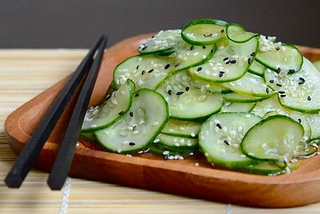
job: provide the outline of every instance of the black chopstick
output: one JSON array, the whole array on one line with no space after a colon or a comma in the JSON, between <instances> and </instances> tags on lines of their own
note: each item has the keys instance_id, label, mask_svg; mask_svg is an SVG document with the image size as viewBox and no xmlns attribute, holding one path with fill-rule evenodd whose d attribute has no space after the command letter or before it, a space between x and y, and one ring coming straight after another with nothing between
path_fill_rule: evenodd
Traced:
<instances>
[{"instance_id":1,"label":"black chopstick","mask_svg":"<svg viewBox=\"0 0 320 214\"><path fill-rule=\"evenodd\" d=\"M47 182L49 186L52 190L60 190L64 184L69 172L72 162L76 145L80 134L81 128L94 86L99 70L103 55L104 50L106 43L105 39L100 45L95 59L83 85L79 96L76 103L70 120L65 133L64 137L60 146L59 151Z\"/></svg>"},{"instance_id":2,"label":"black chopstick","mask_svg":"<svg viewBox=\"0 0 320 214\"><path fill-rule=\"evenodd\" d=\"M105 40L105 36L101 36L101 37L96 43L77 68L68 81L59 93L50 107L38 125L24 148L21 152L17 159L17 160L7 176L5 182L8 187L15 188L19 188L33 165L37 157L41 151L43 146L50 135L54 127L61 116L66 106L70 100L76 89L87 72L91 66L93 61L93 57L97 49L103 40Z\"/></svg>"}]
</instances>

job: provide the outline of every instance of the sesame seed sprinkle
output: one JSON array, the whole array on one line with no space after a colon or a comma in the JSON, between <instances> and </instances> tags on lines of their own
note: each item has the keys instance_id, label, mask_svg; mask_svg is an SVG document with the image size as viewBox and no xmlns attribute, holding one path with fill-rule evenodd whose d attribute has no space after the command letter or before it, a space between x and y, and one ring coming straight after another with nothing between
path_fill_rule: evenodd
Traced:
<instances>
[{"instance_id":1,"label":"sesame seed sprinkle","mask_svg":"<svg viewBox=\"0 0 320 214\"><path fill-rule=\"evenodd\" d=\"M145 74L145 70L142 70L141 75L144 75Z\"/></svg>"},{"instance_id":2,"label":"sesame seed sprinkle","mask_svg":"<svg viewBox=\"0 0 320 214\"><path fill-rule=\"evenodd\" d=\"M307 97L308 101L311 101L311 96L310 95Z\"/></svg>"},{"instance_id":3,"label":"sesame seed sprinkle","mask_svg":"<svg viewBox=\"0 0 320 214\"><path fill-rule=\"evenodd\" d=\"M191 90L189 89L191 88L187 86L185 89L187 91Z\"/></svg>"},{"instance_id":4,"label":"sesame seed sprinkle","mask_svg":"<svg viewBox=\"0 0 320 214\"><path fill-rule=\"evenodd\" d=\"M166 67L165 65L164 69L168 69L170 66L170 64L166 64Z\"/></svg>"},{"instance_id":5,"label":"sesame seed sprinkle","mask_svg":"<svg viewBox=\"0 0 320 214\"><path fill-rule=\"evenodd\" d=\"M185 92L182 91L180 91L175 94L177 95L181 95Z\"/></svg>"},{"instance_id":6,"label":"sesame seed sprinkle","mask_svg":"<svg viewBox=\"0 0 320 214\"><path fill-rule=\"evenodd\" d=\"M202 70L202 67L198 67L197 70L198 72Z\"/></svg>"},{"instance_id":7,"label":"sesame seed sprinkle","mask_svg":"<svg viewBox=\"0 0 320 214\"><path fill-rule=\"evenodd\" d=\"M130 112L129 114L132 118L133 116L133 112Z\"/></svg>"},{"instance_id":8,"label":"sesame seed sprinkle","mask_svg":"<svg viewBox=\"0 0 320 214\"><path fill-rule=\"evenodd\" d=\"M151 73L155 70L153 69L151 69L147 72L150 73Z\"/></svg>"},{"instance_id":9,"label":"sesame seed sprinkle","mask_svg":"<svg viewBox=\"0 0 320 214\"><path fill-rule=\"evenodd\" d=\"M248 63L249 65L252 64L252 59L250 58L248 58Z\"/></svg>"},{"instance_id":10,"label":"sesame seed sprinkle","mask_svg":"<svg viewBox=\"0 0 320 214\"><path fill-rule=\"evenodd\" d=\"M117 114L122 115L124 114L124 111L121 111Z\"/></svg>"},{"instance_id":11,"label":"sesame seed sprinkle","mask_svg":"<svg viewBox=\"0 0 320 214\"><path fill-rule=\"evenodd\" d=\"M170 95L172 95L172 90L170 88L168 91L169 96Z\"/></svg>"},{"instance_id":12,"label":"sesame seed sprinkle","mask_svg":"<svg viewBox=\"0 0 320 214\"><path fill-rule=\"evenodd\" d=\"M257 53L253 52L249 55L251 56L255 56L256 54Z\"/></svg>"}]
</instances>

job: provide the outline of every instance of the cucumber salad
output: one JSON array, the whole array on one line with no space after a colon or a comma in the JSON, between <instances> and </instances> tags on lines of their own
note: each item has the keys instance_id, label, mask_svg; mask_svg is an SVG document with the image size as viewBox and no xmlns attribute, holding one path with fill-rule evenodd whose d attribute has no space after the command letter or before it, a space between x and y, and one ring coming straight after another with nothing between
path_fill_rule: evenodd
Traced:
<instances>
[{"instance_id":1,"label":"cucumber salad","mask_svg":"<svg viewBox=\"0 0 320 214\"><path fill-rule=\"evenodd\" d=\"M108 151L129 155L136 155L147 152L162 156L165 159L183 159L189 156L205 157L210 164L219 167L257 174L276 175L290 172L299 167L299 159L312 157L318 153L317 143L320 138L320 79L319 62L312 63L302 55L296 46L280 42L273 37L247 31L240 25L212 19L200 19L189 22L181 29L161 31L138 48L139 54L123 61L114 69L111 93L107 94L106 99L99 105L88 109L83 123L81 138L98 143Z\"/></svg>"}]
</instances>

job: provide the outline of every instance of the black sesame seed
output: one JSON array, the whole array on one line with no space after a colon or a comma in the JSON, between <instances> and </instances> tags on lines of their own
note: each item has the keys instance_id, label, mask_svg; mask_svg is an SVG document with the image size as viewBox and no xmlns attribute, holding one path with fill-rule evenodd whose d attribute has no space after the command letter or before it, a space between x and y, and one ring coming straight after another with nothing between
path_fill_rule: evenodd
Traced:
<instances>
[{"instance_id":1,"label":"black sesame seed","mask_svg":"<svg viewBox=\"0 0 320 214\"><path fill-rule=\"evenodd\" d=\"M166 64L165 67L165 69L168 69L170 66L170 64Z\"/></svg>"},{"instance_id":2,"label":"black sesame seed","mask_svg":"<svg viewBox=\"0 0 320 214\"><path fill-rule=\"evenodd\" d=\"M132 131L134 131L136 129L137 125L135 125L132 127Z\"/></svg>"},{"instance_id":3,"label":"black sesame seed","mask_svg":"<svg viewBox=\"0 0 320 214\"><path fill-rule=\"evenodd\" d=\"M249 55L251 56L255 56L256 54L257 53L253 52Z\"/></svg>"},{"instance_id":4,"label":"black sesame seed","mask_svg":"<svg viewBox=\"0 0 320 214\"><path fill-rule=\"evenodd\" d=\"M181 63L180 62L175 65L174 66L174 67L178 67Z\"/></svg>"},{"instance_id":5,"label":"black sesame seed","mask_svg":"<svg viewBox=\"0 0 320 214\"><path fill-rule=\"evenodd\" d=\"M132 118L133 116L133 112L130 112L129 114Z\"/></svg>"},{"instance_id":6,"label":"black sesame seed","mask_svg":"<svg viewBox=\"0 0 320 214\"><path fill-rule=\"evenodd\" d=\"M268 40L268 36L266 36L267 41Z\"/></svg>"},{"instance_id":7,"label":"black sesame seed","mask_svg":"<svg viewBox=\"0 0 320 214\"><path fill-rule=\"evenodd\" d=\"M308 101L311 101L311 96L309 96L307 97Z\"/></svg>"},{"instance_id":8,"label":"black sesame seed","mask_svg":"<svg viewBox=\"0 0 320 214\"><path fill-rule=\"evenodd\" d=\"M154 36L150 37L152 38L156 37Z\"/></svg>"},{"instance_id":9,"label":"black sesame seed","mask_svg":"<svg viewBox=\"0 0 320 214\"><path fill-rule=\"evenodd\" d=\"M231 62L230 60L231 64L235 64L237 61L236 60L232 60Z\"/></svg>"},{"instance_id":10,"label":"black sesame seed","mask_svg":"<svg viewBox=\"0 0 320 214\"><path fill-rule=\"evenodd\" d=\"M202 46L203 49L206 49L206 46Z\"/></svg>"},{"instance_id":11,"label":"black sesame seed","mask_svg":"<svg viewBox=\"0 0 320 214\"><path fill-rule=\"evenodd\" d=\"M151 69L147 72L150 73L151 73L155 70L153 69Z\"/></svg>"},{"instance_id":12,"label":"black sesame seed","mask_svg":"<svg viewBox=\"0 0 320 214\"><path fill-rule=\"evenodd\" d=\"M225 72L224 71L220 71L219 74L220 79L222 77L223 77Z\"/></svg>"},{"instance_id":13,"label":"black sesame seed","mask_svg":"<svg viewBox=\"0 0 320 214\"><path fill-rule=\"evenodd\" d=\"M177 95L181 95L185 92L180 91L175 94Z\"/></svg>"},{"instance_id":14,"label":"black sesame seed","mask_svg":"<svg viewBox=\"0 0 320 214\"><path fill-rule=\"evenodd\" d=\"M135 97L138 97L139 95L139 93L137 93L136 92Z\"/></svg>"},{"instance_id":15,"label":"black sesame seed","mask_svg":"<svg viewBox=\"0 0 320 214\"><path fill-rule=\"evenodd\" d=\"M212 33L207 35L203 34L204 37L208 37L212 36Z\"/></svg>"},{"instance_id":16,"label":"black sesame seed","mask_svg":"<svg viewBox=\"0 0 320 214\"><path fill-rule=\"evenodd\" d=\"M278 91L279 94L285 94L285 91Z\"/></svg>"},{"instance_id":17,"label":"black sesame seed","mask_svg":"<svg viewBox=\"0 0 320 214\"><path fill-rule=\"evenodd\" d=\"M122 115L124 114L124 111L121 111L117 114Z\"/></svg>"},{"instance_id":18,"label":"black sesame seed","mask_svg":"<svg viewBox=\"0 0 320 214\"><path fill-rule=\"evenodd\" d=\"M140 50L144 50L147 49L147 46L145 46Z\"/></svg>"},{"instance_id":19,"label":"black sesame seed","mask_svg":"<svg viewBox=\"0 0 320 214\"><path fill-rule=\"evenodd\" d=\"M224 140L224 142L226 145L230 145L231 144L227 141L229 140Z\"/></svg>"},{"instance_id":20,"label":"black sesame seed","mask_svg":"<svg viewBox=\"0 0 320 214\"><path fill-rule=\"evenodd\" d=\"M210 52L213 53L214 51L214 49L211 49Z\"/></svg>"},{"instance_id":21,"label":"black sesame seed","mask_svg":"<svg viewBox=\"0 0 320 214\"><path fill-rule=\"evenodd\" d=\"M172 95L172 90L169 89L168 92L169 95Z\"/></svg>"},{"instance_id":22,"label":"black sesame seed","mask_svg":"<svg viewBox=\"0 0 320 214\"><path fill-rule=\"evenodd\" d=\"M142 70L141 74L144 75L145 74L145 70Z\"/></svg>"},{"instance_id":23,"label":"black sesame seed","mask_svg":"<svg viewBox=\"0 0 320 214\"><path fill-rule=\"evenodd\" d=\"M202 70L202 67L198 67L197 70L198 72Z\"/></svg>"},{"instance_id":24,"label":"black sesame seed","mask_svg":"<svg viewBox=\"0 0 320 214\"><path fill-rule=\"evenodd\" d=\"M224 29L221 29L221 33L224 33Z\"/></svg>"},{"instance_id":25,"label":"black sesame seed","mask_svg":"<svg viewBox=\"0 0 320 214\"><path fill-rule=\"evenodd\" d=\"M266 93L269 93L270 92L269 88L266 88Z\"/></svg>"},{"instance_id":26,"label":"black sesame seed","mask_svg":"<svg viewBox=\"0 0 320 214\"><path fill-rule=\"evenodd\" d=\"M274 80L269 80L270 83L274 83Z\"/></svg>"},{"instance_id":27,"label":"black sesame seed","mask_svg":"<svg viewBox=\"0 0 320 214\"><path fill-rule=\"evenodd\" d=\"M289 73L294 73L296 71L293 69L289 69Z\"/></svg>"},{"instance_id":28,"label":"black sesame seed","mask_svg":"<svg viewBox=\"0 0 320 214\"><path fill-rule=\"evenodd\" d=\"M228 64L232 61L227 60L229 61L226 61L226 64Z\"/></svg>"},{"instance_id":29,"label":"black sesame seed","mask_svg":"<svg viewBox=\"0 0 320 214\"><path fill-rule=\"evenodd\" d=\"M285 94L281 94L280 97L286 97L286 95Z\"/></svg>"},{"instance_id":30,"label":"black sesame seed","mask_svg":"<svg viewBox=\"0 0 320 214\"><path fill-rule=\"evenodd\" d=\"M276 86L281 87L282 87L282 85L277 83Z\"/></svg>"},{"instance_id":31,"label":"black sesame seed","mask_svg":"<svg viewBox=\"0 0 320 214\"><path fill-rule=\"evenodd\" d=\"M137 64L136 69L139 69L139 65L138 66Z\"/></svg>"},{"instance_id":32,"label":"black sesame seed","mask_svg":"<svg viewBox=\"0 0 320 214\"><path fill-rule=\"evenodd\" d=\"M222 60L225 61L229 59L230 58L226 57Z\"/></svg>"},{"instance_id":33,"label":"black sesame seed","mask_svg":"<svg viewBox=\"0 0 320 214\"><path fill-rule=\"evenodd\" d=\"M276 47L276 50L279 51L280 49L280 47Z\"/></svg>"},{"instance_id":34,"label":"black sesame seed","mask_svg":"<svg viewBox=\"0 0 320 214\"><path fill-rule=\"evenodd\" d=\"M134 146L136 144L133 142L129 142L130 147L131 146Z\"/></svg>"},{"instance_id":35,"label":"black sesame seed","mask_svg":"<svg viewBox=\"0 0 320 214\"><path fill-rule=\"evenodd\" d=\"M298 118L298 122L301 123L302 122L300 118Z\"/></svg>"},{"instance_id":36,"label":"black sesame seed","mask_svg":"<svg viewBox=\"0 0 320 214\"><path fill-rule=\"evenodd\" d=\"M190 89L188 86L184 89L187 91L191 90Z\"/></svg>"},{"instance_id":37,"label":"black sesame seed","mask_svg":"<svg viewBox=\"0 0 320 214\"><path fill-rule=\"evenodd\" d=\"M192 45L190 48L190 50L194 50L194 46Z\"/></svg>"},{"instance_id":38,"label":"black sesame seed","mask_svg":"<svg viewBox=\"0 0 320 214\"><path fill-rule=\"evenodd\" d=\"M279 66L277 69L278 74L279 73L281 72L281 68Z\"/></svg>"},{"instance_id":39,"label":"black sesame seed","mask_svg":"<svg viewBox=\"0 0 320 214\"><path fill-rule=\"evenodd\" d=\"M248 58L248 64L250 65L252 63L252 59L250 58Z\"/></svg>"},{"instance_id":40,"label":"black sesame seed","mask_svg":"<svg viewBox=\"0 0 320 214\"><path fill-rule=\"evenodd\" d=\"M217 123L216 125L219 129L223 129L222 128L221 124Z\"/></svg>"},{"instance_id":41,"label":"black sesame seed","mask_svg":"<svg viewBox=\"0 0 320 214\"><path fill-rule=\"evenodd\" d=\"M305 79L301 77L300 76L298 84L301 85L305 83Z\"/></svg>"}]
</instances>

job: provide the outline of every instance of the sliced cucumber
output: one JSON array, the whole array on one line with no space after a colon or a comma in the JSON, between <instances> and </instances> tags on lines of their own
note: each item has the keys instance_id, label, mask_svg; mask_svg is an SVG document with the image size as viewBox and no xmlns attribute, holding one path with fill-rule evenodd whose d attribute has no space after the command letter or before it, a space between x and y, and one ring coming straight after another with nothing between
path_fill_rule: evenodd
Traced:
<instances>
[{"instance_id":1,"label":"sliced cucumber","mask_svg":"<svg viewBox=\"0 0 320 214\"><path fill-rule=\"evenodd\" d=\"M303 125L304 129L305 136L304 139L309 140L311 136L311 127L309 121L308 115L298 112L287 109L281 106L276 95L275 95L270 98L266 100L257 103L255 107L252 111L252 113L254 113L264 118L275 115L283 115L288 116L295 120Z\"/></svg>"},{"instance_id":2,"label":"sliced cucumber","mask_svg":"<svg viewBox=\"0 0 320 214\"><path fill-rule=\"evenodd\" d=\"M275 90L279 92L279 100L281 104L287 108L297 111L308 113L318 113L320 109L320 73L315 67L308 59L304 58L304 62L302 67L299 72L282 77L278 74L267 69L265 73L265 79L269 86Z\"/></svg>"},{"instance_id":3,"label":"sliced cucumber","mask_svg":"<svg viewBox=\"0 0 320 214\"><path fill-rule=\"evenodd\" d=\"M242 77L246 72L250 65L254 59L255 53L257 51L258 43L258 39L255 37L250 40L244 43L237 43L227 40L219 45L217 52L214 55L209 61L202 65L191 68L190 71L197 77L206 81L219 83L224 82L228 82L236 80Z\"/></svg>"},{"instance_id":4,"label":"sliced cucumber","mask_svg":"<svg viewBox=\"0 0 320 214\"><path fill-rule=\"evenodd\" d=\"M232 82L221 83L221 85L231 90L240 94L251 96L255 96L260 98L263 97L267 97L265 98L272 96L274 93L272 89L267 86L262 78L258 76L254 75L250 73L246 73L244 76L237 80Z\"/></svg>"},{"instance_id":5,"label":"sliced cucumber","mask_svg":"<svg viewBox=\"0 0 320 214\"><path fill-rule=\"evenodd\" d=\"M275 43L273 40L261 35L259 42L259 50L256 57L256 60L263 65L276 72L285 74L289 73L293 73L299 71L303 63L303 59L302 55L298 49L298 48L293 45L285 44L280 43L282 42Z\"/></svg>"},{"instance_id":6,"label":"sliced cucumber","mask_svg":"<svg viewBox=\"0 0 320 214\"><path fill-rule=\"evenodd\" d=\"M245 156L241 151L240 144L245 133L253 126L261 120L261 118L253 114L247 113L240 113L220 113L212 116L201 126L201 130L199 136L199 145L202 150L205 154L208 160L216 165L225 167L230 168L241 168L253 164L254 160Z\"/></svg>"},{"instance_id":7,"label":"sliced cucumber","mask_svg":"<svg viewBox=\"0 0 320 214\"><path fill-rule=\"evenodd\" d=\"M301 124L286 116L281 115L277 115L266 118L251 128L246 134L243 139L241 144L242 152L249 157L257 160L276 161L288 163L292 158L297 147L304 134L304 130Z\"/></svg>"},{"instance_id":8,"label":"sliced cucumber","mask_svg":"<svg viewBox=\"0 0 320 214\"><path fill-rule=\"evenodd\" d=\"M168 103L170 112L170 116L175 119L188 120L197 120L205 118L219 111L223 104L223 100L220 94L211 94L201 90L193 86L192 81L187 72L188 71L181 71L167 78L157 90L157 91L163 95Z\"/></svg>"},{"instance_id":9,"label":"sliced cucumber","mask_svg":"<svg viewBox=\"0 0 320 214\"><path fill-rule=\"evenodd\" d=\"M80 138L83 138L85 140L92 141L92 142L96 141L96 139L93 132L84 132L86 133L81 133L80 136Z\"/></svg>"},{"instance_id":10,"label":"sliced cucumber","mask_svg":"<svg viewBox=\"0 0 320 214\"><path fill-rule=\"evenodd\" d=\"M316 154L318 150L318 146L314 144L300 143L297 149L294 154L295 157L300 158L308 158L312 156L316 155Z\"/></svg>"},{"instance_id":11,"label":"sliced cucumber","mask_svg":"<svg viewBox=\"0 0 320 214\"><path fill-rule=\"evenodd\" d=\"M258 36L258 34L250 32L245 31L244 27L240 25L232 23L230 23L229 25L228 23L226 30L226 34L229 40L234 41L232 42L242 43L246 42L253 38L253 37Z\"/></svg>"},{"instance_id":12,"label":"sliced cucumber","mask_svg":"<svg viewBox=\"0 0 320 214\"><path fill-rule=\"evenodd\" d=\"M179 29L175 30L171 30L161 31L156 35L145 43L140 46L138 50L140 54L152 53L157 54L166 52L167 53L172 53L174 48L176 45L176 43L181 41L181 31L182 30Z\"/></svg>"},{"instance_id":13,"label":"sliced cucumber","mask_svg":"<svg viewBox=\"0 0 320 214\"><path fill-rule=\"evenodd\" d=\"M148 88L153 89L175 68L170 63L170 58L167 56L161 56L150 54L146 55L140 56L134 56L127 59L121 63L115 68L114 73L113 80L115 88L118 89L121 85L125 83L128 78L132 79L135 82L137 89L142 88ZM169 67L166 66L169 65Z\"/></svg>"},{"instance_id":14,"label":"sliced cucumber","mask_svg":"<svg viewBox=\"0 0 320 214\"><path fill-rule=\"evenodd\" d=\"M209 19L199 19L190 22L185 25L182 30L181 35L181 36L187 43L195 45L206 45L213 44L225 38L227 34L225 34L227 22L219 20Z\"/></svg>"},{"instance_id":15,"label":"sliced cucumber","mask_svg":"<svg viewBox=\"0 0 320 214\"><path fill-rule=\"evenodd\" d=\"M249 68L248 71L253 74L263 77L264 76L265 66L264 66L257 61L255 59Z\"/></svg>"},{"instance_id":16,"label":"sliced cucumber","mask_svg":"<svg viewBox=\"0 0 320 214\"><path fill-rule=\"evenodd\" d=\"M313 62L313 65L318 69L316 70L320 71L320 60Z\"/></svg>"},{"instance_id":17,"label":"sliced cucumber","mask_svg":"<svg viewBox=\"0 0 320 214\"><path fill-rule=\"evenodd\" d=\"M290 164L284 169L276 165L275 163L271 162L264 162L248 166L244 168L244 170L250 173L257 174L268 175L273 176L285 173L289 174L291 171L297 169L298 165L297 163L292 163Z\"/></svg>"},{"instance_id":18,"label":"sliced cucumber","mask_svg":"<svg viewBox=\"0 0 320 214\"><path fill-rule=\"evenodd\" d=\"M320 121L320 114L308 114L306 115L305 115L308 122L309 122L311 130L311 134L310 139L313 140L320 139L320 125L319 127Z\"/></svg>"},{"instance_id":19,"label":"sliced cucumber","mask_svg":"<svg viewBox=\"0 0 320 214\"><path fill-rule=\"evenodd\" d=\"M206 91L210 93L221 93L223 94L232 92L232 91L222 86L218 83L209 82L202 80L194 76L193 73L189 71L188 73L191 78L192 78L193 82L193 86L200 89L204 91Z\"/></svg>"},{"instance_id":20,"label":"sliced cucumber","mask_svg":"<svg viewBox=\"0 0 320 214\"><path fill-rule=\"evenodd\" d=\"M234 102L236 103L224 103L226 104L222 107L221 112L251 112L254 108L256 104L257 103L238 103Z\"/></svg>"},{"instance_id":21,"label":"sliced cucumber","mask_svg":"<svg viewBox=\"0 0 320 214\"><path fill-rule=\"evenodd\" d=\"M186 121L180 120L170 119L164 128L161 132L162 133L167 135L178 136L178 137L197 138L200 130L200 123L191 121Z\"/></svg>"},{"instance_id":22,"label":"sliced cucumber","mask_svg":"<svg viewBox=\"0 0 320 214\"><path fill-rule=\"evenodd\" d=\"M130 110L133 114L128 113L116 123L109 127L101 130L99 130L94 133L97 139L104 148L113 152L124 153L140 151L148 147L158 135L165 125L168 120L169 114L167 104L162 96L156 92L146 89L139 89L134 95L132 106Z\"/></svg>"},{"instance_id":23,"label":"sliced cucumber","mask_svg":"<svg viewBox=\"0 0 320 214\"><path fill-rule=\"evenodd\" d=\"M81 132L92 132L96 130L102 129L112 125L123 117L129 110L131 106L132 102L132 95L135 90L135 84L131 79L127 79L126 84L124 84L120 87L118 91L114 91L108 99L100 106L98 106L88 109L85 116Z\"/></svg>"},{"instance_id":24,"label":"sliced cucumber","mask_svg":"<svg viewBox=\"0 0 320 214\"><path fill-rule=\"evenodd\" d=\"M177 149L168 148L160 144L152 144L150 147L150 152L156 155L161 156L166 160L183 159L186 157L191 156L193 156L197 151L197 149L191 148L185 149L181 149L177 148Z\"/></svg>"},{"instance_id":25,"label":"sliced cucumber","mask_svg":"<svg viewBox=\"0 0 320 214\"><path fill-rule=\"evenodd\" d=\"M240 94L234 92L232 93L223 94L222 96L226 101L231 102L246 103L262 101L263 100L267 98L265 97L258 97L246 95Z\"/></svg>"},{"instance_id":26,"label":"sliced cucumber","mask_svg":"<svg viewBox=\"0 0 320 214\"><path fill-rule=\"evenodd\" d=\"M157 143L160 144L170 149L186 149L197 148L198 146L198 139L194 138L189 138L174 136L164 134L160 134L157 138L156 141L160 141Z\"/></svg>"}]
</instances>

